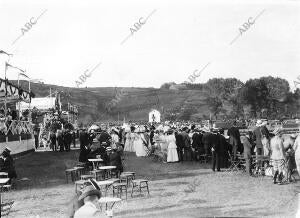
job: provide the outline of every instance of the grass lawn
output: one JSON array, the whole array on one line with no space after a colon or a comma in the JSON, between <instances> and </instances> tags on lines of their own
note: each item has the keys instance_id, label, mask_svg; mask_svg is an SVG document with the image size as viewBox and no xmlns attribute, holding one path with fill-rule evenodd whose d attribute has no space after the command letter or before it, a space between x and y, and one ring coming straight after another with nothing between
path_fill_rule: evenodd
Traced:
<instances>
[{"instance_id":1,"label":"grass lawn","mask_svg":"<svg viewBox=\"0 0 300 218\"><path fill-rule=\"evenodd\" d=\"M231 173L225 172L215 173L211 171L209 165L194 162L174 163L166 163L156 162L149 158L139 158L131 153L126 153L124 163L126 171L135 171L138 178L147 178L150 182L150 196L134 193L133 199L128 194L128 200L116 204L114 208L114 217L191 217L224 216L247 216L292 217L297 207L298 198L295 194L299 188L296 183L285 185L273 185L271 179L267 177L252 178L242 173ZM65 169L74 166L78 161L79 151L74 150L68 153L50 152L39 152L29 154L16 160L16 167L19 179L28 178L30 182L17 182L17 190L4 194L4 200L15 200L14 204L9 217L66 217L70 201L74 195L74 184L66 184L65 175Z\"/></svg>"}]
</instances>

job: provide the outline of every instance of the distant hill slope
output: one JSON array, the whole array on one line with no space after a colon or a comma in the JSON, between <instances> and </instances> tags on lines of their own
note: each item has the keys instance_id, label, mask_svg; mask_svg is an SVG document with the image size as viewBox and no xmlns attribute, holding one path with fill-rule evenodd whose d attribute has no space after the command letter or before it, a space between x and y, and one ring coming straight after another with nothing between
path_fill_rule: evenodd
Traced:
<instances>
[{"instance_id":1,"label":"distant hill slope","mask_svg":"<svg viewBox=\"0 0 300 218\"><path fill-rule=\"evenodd\" d=\"M61 91L61 100L63 104L63 109L66 109L68 102L79 106L79 118L80 122L118 120L116 119L123 120L124 118L127 120L147 120L149 111L152 109L157 109L162 112L162 115L170 111L179 111L185 108L193 108L193 118L202 118L202 114L209 115L209 110L205 100L205 93L200 90L189 90L185 89L177 90L164 89L146 88L133 88L123 87L116 88L110 87L88 88L72 88L60 86L45 84L31 83L31 90L35 93L36 97L44 97L48 95L51 87L52 92L57 91ZM114 99L118 99L109 111L105 107ZM27 88L29 83L25 81L21 81L21 86ZM116 95L122 90L121 94Z\"/></svg>"}]
</instances>

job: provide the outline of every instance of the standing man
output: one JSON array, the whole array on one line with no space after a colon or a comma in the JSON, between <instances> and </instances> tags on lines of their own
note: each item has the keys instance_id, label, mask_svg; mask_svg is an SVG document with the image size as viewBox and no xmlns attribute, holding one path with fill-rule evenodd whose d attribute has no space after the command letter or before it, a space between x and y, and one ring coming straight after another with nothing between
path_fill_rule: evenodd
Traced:
<instances>
[{"instance_id":1,"label":"standing man","mask_svg":"<svg viewBox=\"0 0 300 218\"><path fill-rule=\"evenodd\" d=\"M236 157L238 149L241 144L240 139L240 134L236 124L236 122L235 120L232 127L228 129L227 135L229 136L229 142L232 147L233 153L233 157L235 161L236 159Z\"/></svg>"},{"instance_id":2,"label":"standing man","mask_svg":"<svg viewBox=\"0 0 300 218\"><path fill-rule=\"evenodd\" d=\"M191 144L190 138L188 133L189 129L186 127L184 127L182 133L181 133L183 141L184 146L183 150L184 148L184 156L185 158L184 159L192 161L190 160L192 160L192 156L190 155L192 155Z\"/></svg>"},{"instance_id":3,"label":"standing man","mask_svg":"<svg viewBox=\"0 0 300 218\"><path fill-rule=\"evenodd\" d=\"M183 139L181 133L176 131L175 134L177 149L177 150L179 161L183 161L183 152L184 144Z\"/></svg>"},{"instance_id":4,"label":"standing man","mask_svg":"<svg viewBox=\"0 0 300 218\"><path fill-rule=\"evenodd\" d=\"M262 120L257 120L256 127L253 132L253 138L255 142L255 149L256 157L260 156L258 155L263 155L263 148L262 137L263 139L262 130L261 132L263 124ZM257 172L261 165L262 164L261 161L257 161L256 164L257 164L256 169Z\"/></svg>"},{"instance_id":5,"label":"standing man","mask_svg":"<svg viewBox=\"0 0 300 218\"><path fill-rule=\"evenodd\" d=\"M217 167L217 171L220 171L220 162L221 152L222 152L220 148L220 135L215 133L214 133L211 135L212 139L212 145L211 149L212 153L212 169L215 173L215 167Z\"/></svg>"},{"instance_id":6,"label":"standing man","mask_svg":"<svg viewBox=\"0 0 300 218\"><path fill-rule=\"evenodd\" d=\"M39 132L37 128L38 127L35 127L33 132L35 140L35 149L37 149L39 145L39 141L38 138Z\"/></svg>"},{"instance_id":7,"label":"standing man","mask_svg":"<svg viewBox=\"0 0 300 218\"><path fill-rule=\"evenodd\" d=\"M202 139L202 134L198 131L200 130L195 129L194 132L194 133L192 137L192 147L194 150L194 160L199 160L200 158L201 152L203 152L204 148L203 150Z\"/></svg>"},{"instance_id":8,"label":"standing man","mask_svg":"<svg viewBox=\"0 0 300 218\"><path fill-rule=\"evenodd\" d=\"M246 173L251 176L252 175L251 168L252 159L251 152L252 146L249 139L250 138L249 135L244 135L246 136L241 136L241 141L243 145L244 149L243 153L245 161L246 161Z\"/></svg>"}]
</instances>

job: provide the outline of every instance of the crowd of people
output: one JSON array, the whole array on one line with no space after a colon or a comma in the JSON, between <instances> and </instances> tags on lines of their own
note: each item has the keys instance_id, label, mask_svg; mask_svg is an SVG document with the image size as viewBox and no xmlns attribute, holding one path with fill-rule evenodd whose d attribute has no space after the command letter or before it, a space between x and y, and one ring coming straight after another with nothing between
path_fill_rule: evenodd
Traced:
<instances>
[{"instance_id":1,"label":"crowd of people","mask_svg":"<svg viewBox=\"0 0 300 218\"><path fill-rule=\"evenodd\" d=\"M288 157L290 166L296 168L296 163L300 162L300 153L296 138L298 134L283 135L282 129L278 128L271 132L266 128L267 121L257 120L254 130L240 131L235 121L227 131L221 128L213 128L200 124L190 124L189 126L182 124L169 123L165 124L151 124L143 125L131 124L115 125L107 129L101 129L89 131L85 130L80 130L80 148L81 150L79 160L86 163L89 158L94 158L99 155L102 159L106 160L106 164L117 163L117 169L122 169L122 161L108 160L111 152L118 154L118 160L120 160L123 152L134 152L137 157L143 157L151 155L159 157L162 161L167 163L189 161L212 160L212 171L218 171L229 166L232 161L237 160L238 157L244 159L247 173L252 175L261 169L261 165L266 162L259 161L253 169L254 156L264 156L270 159L269 164L274 168L274 183L277 183L277 178L281 182L283 175L283 169L286 164ZM300 171L300 164L298 168Z\"/></svg>"}]
</instances>

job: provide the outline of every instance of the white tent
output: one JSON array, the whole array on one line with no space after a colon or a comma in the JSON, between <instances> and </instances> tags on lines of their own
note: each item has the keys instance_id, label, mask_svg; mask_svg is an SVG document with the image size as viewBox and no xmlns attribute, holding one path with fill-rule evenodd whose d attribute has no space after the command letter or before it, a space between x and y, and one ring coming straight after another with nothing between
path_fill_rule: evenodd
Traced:
<instances>
[{"instance_id":1,"label":"white tent","mask_svg":"<svg viewBox=\"0 0 300 218\"><path fill-rule=\"evenodd\" d=\"M159 111L154 109L155 110L150 111L149 116L149 122L155 122L160 123L161 115Z\"/></svg>"},{"instance_id":2,"label":"white tent","mask_svg":"<svg viewBox=\"0 0 300 218\"><path fill-rule=\"evenodd\" d=\"M23 111L27 109L31 108L31 109L35 107L40 110L48 110L52 108L55 108L55 102L56 98L54 97L45 97L43 98L34 98L31 100L31 104L24 102L20 102L20 111ZM16 108L18 108L18 104L17 102Z\"/></svg>"}]
</instances>

